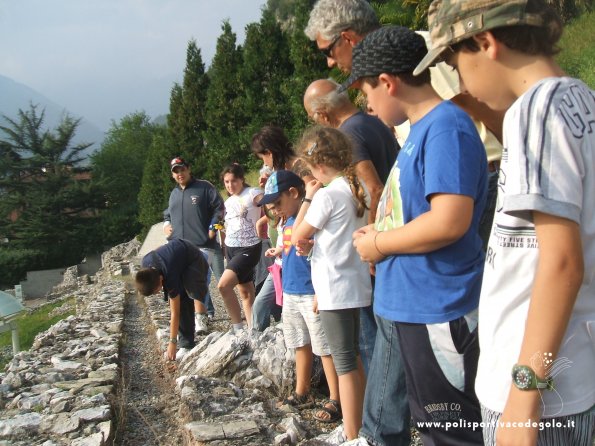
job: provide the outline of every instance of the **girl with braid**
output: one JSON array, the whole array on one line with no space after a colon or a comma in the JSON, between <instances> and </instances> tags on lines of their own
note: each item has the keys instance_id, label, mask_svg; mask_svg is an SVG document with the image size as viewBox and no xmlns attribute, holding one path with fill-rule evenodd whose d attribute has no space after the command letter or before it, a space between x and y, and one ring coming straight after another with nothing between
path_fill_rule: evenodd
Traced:
<instances>
[{"instance_id":1,"label":"girl with braid","mask_svg":"<svg viewBox=\"0 0 595 446\"><path fill-rule=\"evenodd\" d=\"M315 310L319 312L338 376L340 401L343 415L345 441L357 438L361 426L365 379L364 371L359 354L359 308L369 306L371 302L371 282L368 264L361 261L352 244L352 233L366 224L366 196L363 186L358 180L351 162L351 143L347 136L340 131L332 128L314 127L306 131L299 146L299 155L307 163L315 179L306 184L306 194L294 224L291 241L299 250L308 245L307 240L313 236L314 242L311 253L312 281L316 293Z\"/></svg>"}]
</instances>

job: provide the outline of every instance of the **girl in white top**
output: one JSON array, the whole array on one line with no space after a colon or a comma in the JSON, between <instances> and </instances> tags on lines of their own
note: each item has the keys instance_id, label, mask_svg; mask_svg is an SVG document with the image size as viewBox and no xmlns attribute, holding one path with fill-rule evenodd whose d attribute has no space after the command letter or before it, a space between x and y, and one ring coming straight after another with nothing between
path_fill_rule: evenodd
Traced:
<instances>
[{"instance_id":1,"label":"girl in white top","mask_svg":"<svg viewBox=\"0 0 595 446\"><path fill-rule=\"evenodd\" d=\"M224 185L229 197L225 202L225 227L224 250L227 261L226 268L218 284L218 288L223 299L232 322L234 332L243 328L240 308L233 288L237 286L246 319L250 324L252 320L252 305L255 297L254 278L254 270L259 261L261 252L261 240L257 233L256 224L261 215L261 209L257 205L263 192L259 189L250 187L245 183L244 170L239 164L233 164L226 167L221 175Z\"/></svg>"},{"instance_id":2,"label":"girl in white top","mask_svg":"<svg viewBox=\"0 0 595 446\"><path fill-rule=\"evenodd\" d=\"M339 378L339 390L344 422L344 433L348 440L357 438L361 425L365 377L359 354L359 308L371 305L371 282L368 264L361 261L352 243L352 233L366 224L366 199L364 190L358 180L351 162L351 144L347 136L338 130L331 128L314 127L304 134L299 150L301 157L309 166L316 180L306 183L306 195L293 227L292 242L300 249L313 234L314 242L311 254L312 268L312 280L316 294L320 316Z\"/></svg>"}]
</instances>

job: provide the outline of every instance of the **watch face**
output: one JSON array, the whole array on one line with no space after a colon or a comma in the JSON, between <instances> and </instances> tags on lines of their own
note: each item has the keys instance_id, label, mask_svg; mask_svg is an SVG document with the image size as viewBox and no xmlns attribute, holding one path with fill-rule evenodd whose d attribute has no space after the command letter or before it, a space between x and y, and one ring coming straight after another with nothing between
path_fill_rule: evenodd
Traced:
<instances>
[{"instance_id":1,"label":"watch face","mask_svg":"<svg viewBox=\"0 0 595 446\"><path fill-rule=\"evenodd\" d=\"M523 367L518 367L515 371L513 378L516 385L518 387L521 389L527 389L531 386L532 378L531 373L527 369Z\"/></svg>"}]
</instances>

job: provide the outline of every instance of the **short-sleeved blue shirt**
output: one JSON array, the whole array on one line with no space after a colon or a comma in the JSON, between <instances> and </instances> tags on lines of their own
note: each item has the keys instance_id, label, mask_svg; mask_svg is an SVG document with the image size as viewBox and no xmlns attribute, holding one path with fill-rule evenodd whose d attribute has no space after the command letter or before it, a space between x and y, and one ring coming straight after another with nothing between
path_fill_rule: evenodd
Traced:
<instances>
[{"instance_id":1,"label":"short-sleeved blue shirt","mask_svg":"<svg viewBox=\"0 0 595 446\"><path fill-rule=\"evenodd\" d=\"M283 267L282 272L282 283L283 291L290 294L303 295L314 295L315 293L312 282L311 275L311 266L306 256L297 256L296 249L291 243L292 228L295 221L295 215L289 218L284 226L282 235L283 239L282 263Z\"/></svg>"},{"instance_id":2,"label":"short-sleeved blue shirt","mask_svg":"<svg viewBox=\"0 0 595 446\"><path fill-rule=\"evenodd\" d=\"M448 100L436 107L411 127L410 133L398 156L397 161L390 174L378 207L375 226L380 231L390 230L406 224L430 210L429 197L434 194L457 194L473 197L474 205L472 222L466 233L456 242L432 252L420 254L405 254L390 256L376 265L376 280L374 309L377 314L388 320L414 323L440 323L453 320L464 315L478 306L483 270L484 253L478 232L479 220L485 206L487 190L487 161L485 151L473 122L465 112Z\"/></svg>"}]
</instances>

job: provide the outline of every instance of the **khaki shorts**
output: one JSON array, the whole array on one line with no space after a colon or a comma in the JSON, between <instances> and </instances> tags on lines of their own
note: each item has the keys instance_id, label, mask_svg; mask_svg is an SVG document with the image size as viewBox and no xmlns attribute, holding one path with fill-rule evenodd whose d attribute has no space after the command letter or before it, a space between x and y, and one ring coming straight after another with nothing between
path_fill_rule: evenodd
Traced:
<instances>
[{"instance_id":1,"label":"khaki shorts","mask_svg":"<svg viewBox=\"0 0 595 446\"><path fill-rule=\"evenodd\" d=\"M314 295L296 295L283 293L283 309L282 313L283 327L285 342L287 348L296 348L311 344L313 353L319 356L325 356L330 355L330 351L323 328L321 324L319 314L312 312Z\"/></svg>"}]
</instances>

